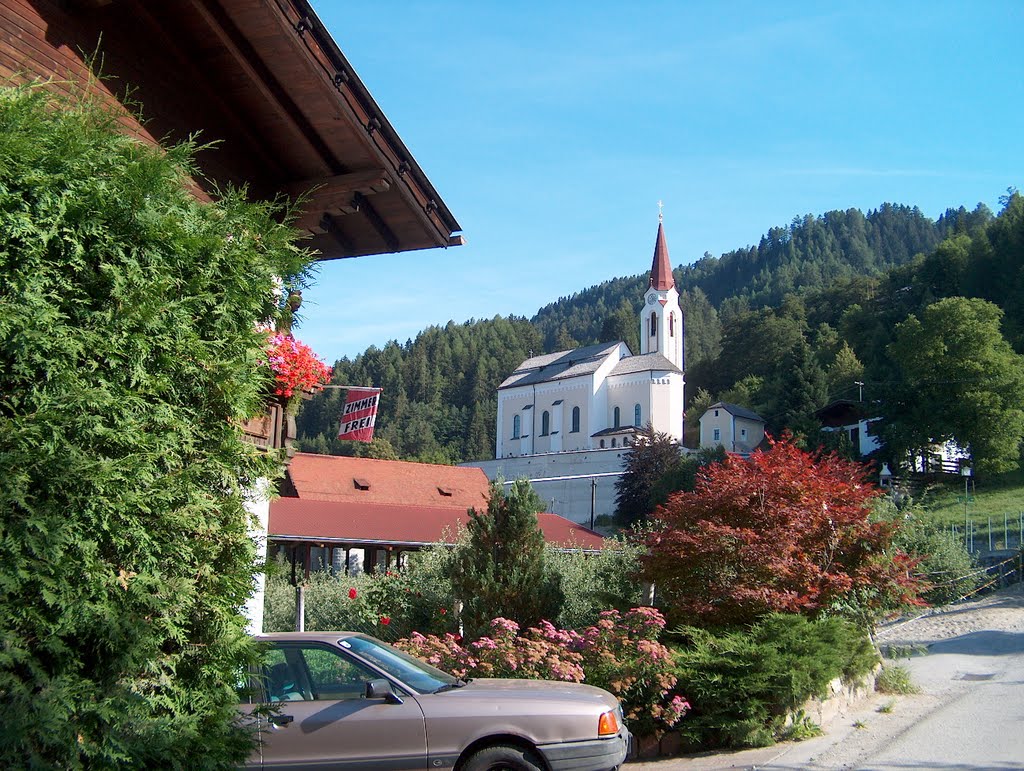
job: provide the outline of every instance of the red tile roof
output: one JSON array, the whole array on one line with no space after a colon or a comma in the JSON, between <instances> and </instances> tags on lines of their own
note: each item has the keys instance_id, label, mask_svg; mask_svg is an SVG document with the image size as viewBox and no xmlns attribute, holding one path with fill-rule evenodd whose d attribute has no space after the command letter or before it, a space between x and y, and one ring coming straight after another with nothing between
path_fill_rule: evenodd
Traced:
<instances>
[{"instance_id":1,"label":"red tile roof","mask_svg":"<svg viewBox=\"0 0 1024 771\"><path fill-rule=\"evenodd\" d=\"M374 459L297 453L289 463L288 476L295 494L272 501L270 507L269 538L278 540L293 539L405 545L423 545L442 542L453 543L460 527L468 523L467 509L486 510L491 484L482 469ZM566 548L576 546L589 550L602 548L603 538L598 534L556 514L540 513L538 521L547 542Z\"/></svg>"},{"instance_id":2,"label":"red tile roof","mask_svg":"<svg viewBox=\"0 0 1024 771\"><path fill-rule=\"evenodd\" d=\"M674 280L671 267L668 249L664 234L663 224L659 222L653 261L650 277L650 286L660 291L668 290L674 286Z\"/></svg>"},{"instance_id":3,"label":"red tile roof","mask_svg":"<svg viewBox=\"0 0 1024 771\"><path fill-rule=\"evenodd\" d=\"M454 507L461 510L486 505L490 483L482 469L397 461L297 453L289 464L288 475L298 497L307 500L345 501L378 504Z\"/></svg>"},{"instance_id":4,"label":"red tile roof","mask_svg":"<svg viewBox=\"0 0 1024 771\"><path fill-rule=\"evenodd\" d=\"M270 506L269 537L276 540L287 539L342 542L354 545L364 543L419 546L437 543L454 543L460 530L469 520L467 510L448 507L421 506L280 498L273 501ZM540 513L538 522L547 542L565 548L576 547L588 550L602 549L603 538L598 534L555 514Z\"/></svg>"}]
</instances>

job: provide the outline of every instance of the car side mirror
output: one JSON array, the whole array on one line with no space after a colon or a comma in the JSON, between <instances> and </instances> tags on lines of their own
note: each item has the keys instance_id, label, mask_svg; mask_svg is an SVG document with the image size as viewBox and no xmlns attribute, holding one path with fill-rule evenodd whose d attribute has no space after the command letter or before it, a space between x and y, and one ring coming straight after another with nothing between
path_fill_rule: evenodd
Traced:
<instances>
[{"instance_id":1,"label":"car side mirror","mask_svg":"<svg viewBox=\"0 0 1024 771\"><path fill-rule=\"evenodd\" d=\"M405 703L395 692L391 683L386 679L381 678L371 680L366 682L365 699L385 699L388 703L399 704Z\"/></svg>"}]
</instances>

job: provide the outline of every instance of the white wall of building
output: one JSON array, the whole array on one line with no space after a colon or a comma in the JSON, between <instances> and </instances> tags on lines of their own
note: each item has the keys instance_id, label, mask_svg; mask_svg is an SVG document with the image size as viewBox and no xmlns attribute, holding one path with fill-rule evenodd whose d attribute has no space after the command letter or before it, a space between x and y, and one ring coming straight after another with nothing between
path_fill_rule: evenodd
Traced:
<instances>
[{"instance_id":1,"label":"white wall of building","mask_svg":"<svg viewBox=\"0 0 1024 771\"><path fill-rule=\"evenodd\" d=\"M764 424L759 421L733 415L726 408L714 408L708 410L700 420L700 447L705 448L721 446L730 452L751 452L764 438Z\"/></svg>"},{"instance_id":2,"label":"white wall of building","mask_svg":"<svg viewBox=\"0 0 1024 771\"><path fill-rule=\"evenodd\" d=\"M243 608L243 614L247 620L247 631L251 634L260 634L263 630L263 625L265 594L265 574L261 571L266 562L271 484L268 479L260 479L249 493L245 502L245 508L253 517L251 536L255 541L257 550L256 563L261 572L256 575L256 584L253 594Z\"/></svg>"},{"instance_id":3,"label":"white wall of building","mask_svg":"<svg viewBox=\"0 0 1024 771\"><path fill-rule=\"evenodd\" d=\"M595 516L613 515L615 510L615 483L622 471L628 448L554 453L466 463L460 465L482 468L488 478L511 482L523 478L530 479L539 496L548 504L548 510L582 525L589 526L591 515L592 479L597 480ZM554 477L578 477L574 479L550 479Z\"/></svg>"}]
</instances>

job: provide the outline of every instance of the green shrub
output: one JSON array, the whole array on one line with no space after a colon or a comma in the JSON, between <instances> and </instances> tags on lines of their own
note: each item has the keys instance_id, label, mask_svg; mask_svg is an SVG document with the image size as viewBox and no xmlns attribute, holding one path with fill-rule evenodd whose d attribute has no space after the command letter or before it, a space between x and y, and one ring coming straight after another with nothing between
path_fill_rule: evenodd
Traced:
<instances>
[{"instance_id":1,"label":"green shrub","mask_svg":"<svg viewBox=\"0 0 1024 771\"><path fill-rule=\"evenodd\" d=\"M0 766L8 768L229 767L243 761L252 739L236 725L236 671L256 654L239 611L254 587L252 519L244 507L245 492L278 472L277 462L244 442L239 422L258 413L271 383L260 326L281 315L275 297L275 276L292 282L309 259L293 245L294 232L279 222L279 207L247 203L243 191L225 192L216 203L201 203L190 193L193 145L160 150L118 132L118 119L87 101L59 102L40 86L0 90L0 463L5 475L0 490L0 714Z\"/></svg>"},{"instance_id":2,"label":"green shrub","mask_svg":"<svg viewBox=\"0 0 1024 771\"><path fill-rule=\"evenodd\" d=\"M423 634L441 634L458 631L454 610L455 602L447 575L453 555L451 547L436 545L408 555L408 565L400 571L335 577L324 571L313 572L305 588L305 629L310 630L344 630L365 632L390 642L418 631ZM274 568L268 577L265 601L264 630L269 631L289 631L295 628L296 588L290 583L288 572L282 568Z\"/></svg>"},{"instance_id":3,"label":"green shrub","mask_svg":"<svg viewBox=\"0 0 1024 771\"><path fill-rule=\"evenodd\" d=\"M585 554L581 551L557 550L548 545L545 555L545 564L560 577L564 600L555 623L562 628L579 629L597 623L602 611L614 608L623 611L641 604L641 585L637 576L640 566L639 559L646 549L635 534L611 537L605 540L605 548L598 554Z\"/></svg>"},{"instance_id":4,"label":"green shrub","mask_svg":"<svg viewBox=\"0 0 1024 771\"><path fill-rule=\"evenodd\" d=\"M929 522L927 514L915 508L901 512L901 523L893 542L904 551L921 559L916 571L925 575L929 585L922 595L923 600L933 605L947 605L969 594L980 585L983 575L979 573L973 559L961 539Z\"/></svg>"},{"instance_id":5,"label":"green shrub","mask_svg":"<svg viewBox=\"0 0 1024 771\"><path fill-rule=\"evenodd\" d=\"M839 676L851 681L867 675L879 660L868 636L854 624L840 619L811 620L797 614L772 614L744 630L708 630L685 626L672 631L683 642L675 651L679 686L691 701L693 712L681 728L685 738L694 745L710 747L744 747L769 745L785 735L786 716L799 709L809 698L825 695L829 681Z\"/></svg>"},{"instance_id":6,"label":"green shrub","mask_svg":"<svg viewBox=\"0 0 1024 771\"><path fill-rule=\"evenodd\" d=\"M468 636L479 636L486 633L491 619L502 616L528 627L544 619L557 618L564 598L558 575L545 564L545 542L536 515L544 509L544 504L527 480L519 479L506 492L500 484L492 483L487 509L483 511L470 509L465 539L456 546L449 577L456 596L462 602L462 622Z\"/></svg>"}]
</instances>

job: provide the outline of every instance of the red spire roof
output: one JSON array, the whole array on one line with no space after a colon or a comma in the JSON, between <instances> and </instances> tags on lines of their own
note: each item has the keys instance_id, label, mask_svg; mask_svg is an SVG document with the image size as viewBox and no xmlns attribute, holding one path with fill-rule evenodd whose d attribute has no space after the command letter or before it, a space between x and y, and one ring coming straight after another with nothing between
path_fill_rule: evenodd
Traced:
<instances>
[{"instance_id":1,"label":"red spire roof","mask_svg":"<svg viewBox=\"0 0 1024 771\"><path fill-rule=\"evenodd\" d=\"M670 263L669 254L662 223L659 222L653 261L650 277L650 286L660 291L668 290L674 286L674 280Z\"/></svg>"}]
</instances>

